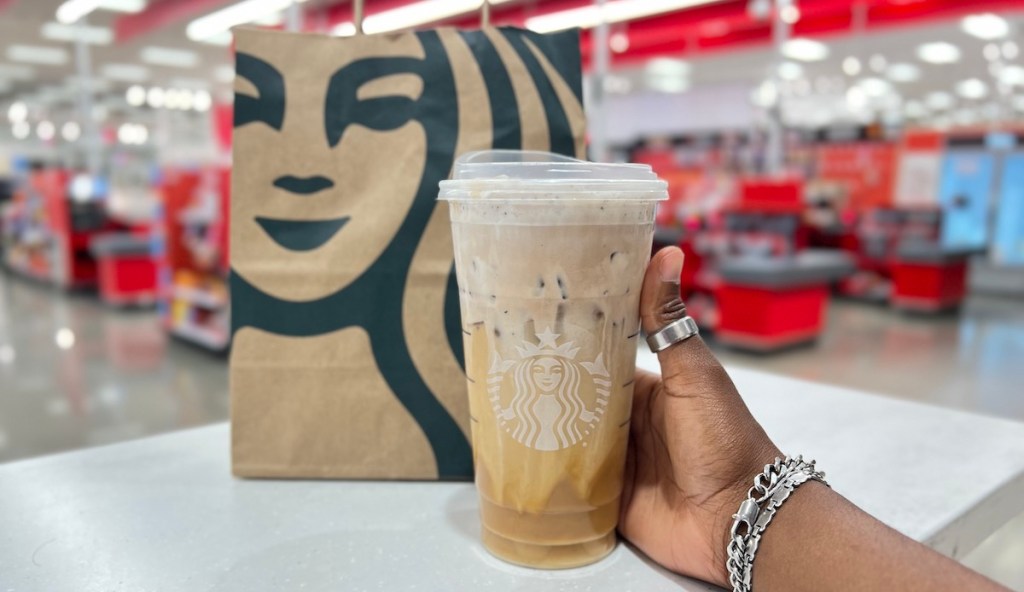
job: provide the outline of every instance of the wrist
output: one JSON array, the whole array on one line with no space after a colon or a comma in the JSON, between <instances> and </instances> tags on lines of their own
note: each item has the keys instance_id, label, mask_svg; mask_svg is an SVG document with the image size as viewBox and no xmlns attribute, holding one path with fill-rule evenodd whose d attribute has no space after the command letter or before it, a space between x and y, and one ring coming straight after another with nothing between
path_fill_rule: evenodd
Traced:
<instances>
[{"instance_id":1,"label":"wrist","mask_svg":"<svg viewBox=\"0 0 1024 592\"><path fill-rule=\"evenodd\" d=\"M727 564L727 549L730 543L733 518L742 503L747 497L747 493L757 475L763 471L766 465L770 464L777 458L785 457L769 439L765 438L765 442L753 448L756 452L750 454L737 472L736 477L730 485L722 490L712 506L714 510L709 533L710 545L713 552L712 565L708 567L711 577L708 581L723 588L731 589Z\"/></svg>"}]
</instances>

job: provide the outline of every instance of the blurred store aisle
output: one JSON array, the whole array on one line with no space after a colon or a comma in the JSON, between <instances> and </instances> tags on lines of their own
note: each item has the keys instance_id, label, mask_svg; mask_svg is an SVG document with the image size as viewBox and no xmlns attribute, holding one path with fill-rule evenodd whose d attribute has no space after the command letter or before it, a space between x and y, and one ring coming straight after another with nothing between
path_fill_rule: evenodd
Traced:
<instances>
[{"instance_id":1,"label":"blurred store aisle","mask_svg":"<svg viewBox=\"0 0 1024 592\"><path fill-rule=\"evenodd\" d=\"M181 344L169 342L153 311L110 309L90 295L67 294L0 273L0 462L113 442L224 420L227 416L227 382L226 361Z\"/></svg>"},{"instance_id":2,"label":"blurred store aisle","mask_svg":"<svg viewBox=\"0 0 1024 592\"><path fill-rule=\"evenodd\" d=\"M0 273L0 462L138 437L227 419L227 360L167 338L154 311L111 309L88 295L68 294ZM1020 360L1024 358L1024 310L1007 300L971 297L960 316L927 317L903 315L878 306L842 301L831 302L828 330L818 344L771 355L757 355L716 347L724 363L981 413L1024 420L1024 397L1019 396Z\"/></svg>"},{"instance_id":3,"label":"blurred store aisle","mask_svg":"<svg viewBox=\"0 0 1024 592\"><path fill-rule=\"evenodd\" d=\"M974 296L968 299L960 314L935 316L900 313L879 305L831 300L827 330L817 344L771 355L756 355L718 347L716 352L725 364L747 366L761 370L880 394L1024 421L1024 398L1019 387L1022 376L1020 361L1024 359L1024 308L1012 300Z\"/></svg>"}]
</instances>

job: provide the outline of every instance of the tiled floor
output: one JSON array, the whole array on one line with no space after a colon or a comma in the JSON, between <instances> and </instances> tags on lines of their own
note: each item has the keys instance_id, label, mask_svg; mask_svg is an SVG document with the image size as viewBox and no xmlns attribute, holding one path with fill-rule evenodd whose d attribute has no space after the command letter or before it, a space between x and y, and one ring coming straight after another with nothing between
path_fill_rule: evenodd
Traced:
<instances>
[{"instance_id":1,"label":"tiled floor","mask_svg":"<svg viewBox=\"0 0 1024 592\"><path fill-rule=\"evenodd\" d=\"M68 295L0 273L0 462L128 439L226 419L228 410L226 360L166 339L153 312L111 310L87 295ZM815 345L767 357L720 349L719 354L727 365L738 365L920 401L1024 420L1024 303L974 297L959 315L935 318L907 316L877 306L835 301L830 310L828 333ZM1011 521L966 558L966 563L1024 592L1024 521L1024 515Z\"/></svg>"}]
</instances>

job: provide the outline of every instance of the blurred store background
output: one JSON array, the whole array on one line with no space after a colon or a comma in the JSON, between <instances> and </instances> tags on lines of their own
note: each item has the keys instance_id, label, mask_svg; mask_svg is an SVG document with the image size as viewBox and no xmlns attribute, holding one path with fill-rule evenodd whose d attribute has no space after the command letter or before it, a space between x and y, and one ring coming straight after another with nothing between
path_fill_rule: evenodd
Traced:
<instances>
[{"instance_id":1,"label":"blurred store background","mask_svg":"<svg viewBox=\"0 0 1024 592\"><path fill-rule=\"evenodd\" d=\"M489 22L549 31L581 26L592 159L647 162L670 184L671 199L659 210L657 243L682 247L688 258L681 282L691 310L725 363L1024 421L1024 46L1024 2L1005 0L489 0ZM0 411L0 463L226 420L230 310L227 285L233 67L230 28L242 24L343 35L356 33L349 0L0 0ZM366 0L366 33L445 25L476 27L481 22L482 0ZM969 564L1024 590L1024 522L1018 518L966 559Z\"/></svg>"}]
</instances>

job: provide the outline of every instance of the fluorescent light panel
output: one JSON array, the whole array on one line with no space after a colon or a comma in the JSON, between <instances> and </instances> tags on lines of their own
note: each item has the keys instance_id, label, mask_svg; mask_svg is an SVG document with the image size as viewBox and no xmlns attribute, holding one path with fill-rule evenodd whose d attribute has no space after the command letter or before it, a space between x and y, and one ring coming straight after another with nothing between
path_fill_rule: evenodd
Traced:
<instances>
[{"instance_id":1,"label":"fluorescent light panel","mask_svg":"<svg viewBox=\"0 0 1024 592\"><path fill-rule=\"evenodd\" d=\"M244 0L193 20L189 23L186 29L186 36L193 41L201 41L220 35L234 27L273 15L286 9L292 4L292 0Z\"/></svg>"},{"instance_id":2,"label":"fluorescent light panel","mask_svg":"<svg viewBox=\"0 0 1024 592\"><path fill-rule=\"evenodd\" d=\"M710 3L717 0L613 0L601 6L590 5L533 17L526 20L527 28L540 32L551 32L575 27L592 28L603 22L614 23L640 19L671 11L687 9Z\"/></svg>"},{"instance_id":3,"label":"fluorescent light panel","mask_svg":"<svg viewBox=\"0 0 1024 592\"><path fill-rule=\"evenodd\" d=\"M988 13L969 15L961 19L961 27L964 32L977 38L985 40L989 40L998 39L1006 36L1009 32L1009 25L1006 20L996 14Z\"/></svg>"},{"instance_id":4,"label":"fluorescent light panel","mask_svg":"<svg viewBox=\"0 0 1024 592\"><path fill-rule=\"evenodd\" d=\"M98 8L101 0L67 0L59 6L56 12L56 17L59 22L65 24L70 24L76 22Z\"/></svg>"},{"instance_id":5,"label":"fluorescent light panel","mask_svg":"<svg viewBox=\"0 0 1024 592\"><path fill-rule=\"evenodd\" d=\"M23 45L18 44L9 46L7 50L7 56L10 60L29 63L45 65L65 65L68 61L68 52L61 48L43 46Z\"/></svg>"},{"instance_id":6,"label":"fluorescent light panel","mask_svg":"<svg viewBox=\"0 0 1024 592\"><path fill-rule=\"evenodd\" d=\"M478 11L482 8L483 0L422 0L414 3L366 16L363 22L363 31L368 34L396 31L411 28L428 23L440 21L457 16ZM355 23L346 20L334 26L331 33L337 36L353 36L356 32ZM490 6L503 4L512 0L490 0Z\"/></svg>"},{"instance_id":7,"label":"fluorescent light panel","mask_svg":"<svg viewBox=\"0 0 1024 592\"><path fill-rule=\"evenodd\" d=\"M145 9L147 4L146 0L101 0L98 4L98 9L115 12L130 13L138 13Z\"/></svg>"},{"instance_id":8,"label":"fluorescent light panel","mask_svg":"<svg viewBox=\"0 0 1024 592\"><path fill-rule=\"evenodd\" d=\"M807 38L793 38L784 43L781 50L784 56L788 58L803 61L821 61L828 57L829 53L828 47L823 43Z\"/></svg>"},{"instance_id":9,"label":"fluorescent light panel","mask_svg":"<svg viewBox=\"0 0 1024 592\"><path fill-rule=\"evenodd\" d=\"M970 78L957 83L955 89L958 94L965 98L972 99L979 99L985 97L988 93L988 87L982 80L975 78Z\"/></svg>"},{"instance_id":10,"label":"fluorescent light panel","mask_svg":"<svg viewBox=\"0 0 1024 592\"><path fill-rule=\"evenodd\" d=\"M934 64L947 64L959 61L961 54L960 48L950 43L942 41L922 44L917 49L917 55L923 61Z\"/></svg>"},{"instance_id":11,"label":"fluorescent light panel","mask_svg":"<svg viewBox=\"0 0 1024 592\"><path fill-rule=\"evenodd\" d=\"M80 24L64 24L57 22L50 22L43 25L41 31L41 36L49 40L70 42L80 40L85 43L97 45L109 45L113 40L113 32L109 27L91 26Z\"/></svg>"},{"instance_id":12,"label":"fluorescent light panel","mask_svg":"<svg viewBox=\"0 0 1024 592\"><path fill-rule=\"evenodd\" d=\"M886 76L891 80L895 82L912 82L920 79L920 70L917 66L907 63L895 63L888 66L886 70Z\"/></svg>"},{"instance_id":13,"label":"fluorescent light panel","mask_svg":"<svg viewBox=\"0 0 1024 592\"><path fill-rule=\"evenodd\" d=\"M198 55L192 51L172 48L152 46L147 46L142 49L140 53L140 57L143 62L155 65L186 68L195 66L198 62Z\"/></svg>"}]
</instances>

